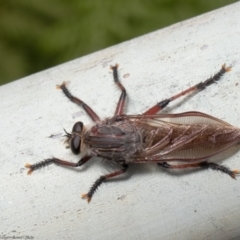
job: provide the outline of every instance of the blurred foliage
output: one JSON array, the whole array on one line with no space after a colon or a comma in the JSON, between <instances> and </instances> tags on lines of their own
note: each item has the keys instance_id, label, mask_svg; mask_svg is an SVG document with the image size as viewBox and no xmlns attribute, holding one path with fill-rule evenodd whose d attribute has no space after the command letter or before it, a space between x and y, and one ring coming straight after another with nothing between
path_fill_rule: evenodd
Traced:
<instances>
[{"instance_id":1,"label":"blurred foliage","mask_svg":"<svg viewBox=\"0 0 240 240\"><path fill-rule=\"evenodd\" d=\"M39 1L33 0L0 0L0 57L0 84L25 76L98 50L144 34L174 23L217 8L237 1L225 0L206 1L204 0L182 0L182 1L170 0L73 0L69 1L65 0L43 0Z\"/></svg>"}]
</instances>

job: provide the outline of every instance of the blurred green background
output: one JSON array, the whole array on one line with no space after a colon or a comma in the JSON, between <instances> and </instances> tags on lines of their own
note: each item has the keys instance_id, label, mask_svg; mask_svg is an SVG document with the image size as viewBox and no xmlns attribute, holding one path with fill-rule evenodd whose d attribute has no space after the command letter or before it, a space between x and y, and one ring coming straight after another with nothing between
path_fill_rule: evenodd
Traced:
<instances>
[{"instance_id":1,"label":"blurred green background","mask_svg":"<svg viewBox=\"0 0 240 240\"><path fill-rule=\"evenodd\" d=\"M213 1L199 0L101 0L43 0L39 1L35 0L0 0L0 85L11 81L65 62L135 37L142 35L169 25L215 9L237 1L225 0L217 0Z\"/></svg>"}]
</instances>

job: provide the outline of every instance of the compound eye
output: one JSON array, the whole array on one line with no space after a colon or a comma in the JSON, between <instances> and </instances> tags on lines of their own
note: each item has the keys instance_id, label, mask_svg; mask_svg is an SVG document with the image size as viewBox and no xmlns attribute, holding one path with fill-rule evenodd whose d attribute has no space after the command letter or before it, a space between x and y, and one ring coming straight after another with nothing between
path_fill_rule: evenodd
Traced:
<instances>
[{"instance_id":1,"label":"compound eye","mask_svg":"<svg viewBox=\"0 0 240 240\"><path fill-rule=\"evenodd\" d=\"M79 122L75 123L72 129L72 132L81 133L83 129L83 123L82 122Z\"/></svg>"},{"instance_id":2,"label":"compound eye","mask_svg":"<svg viewBox=\"0 0 240 240\"><path fill-rule=\"evenodd\" d=\"M72 152L76 155L78 155L80 153L81 143L81 137L79 136L74 136L70 141L70 145Z\"/></svg>"}]
</instances>

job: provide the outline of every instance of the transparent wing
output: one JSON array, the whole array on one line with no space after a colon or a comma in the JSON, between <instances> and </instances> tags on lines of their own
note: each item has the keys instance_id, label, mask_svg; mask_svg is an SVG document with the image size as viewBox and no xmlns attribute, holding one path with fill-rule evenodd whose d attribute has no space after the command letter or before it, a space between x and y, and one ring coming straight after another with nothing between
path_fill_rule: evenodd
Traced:
<instances>
[{"instance_id":1,"label":"transparent wing","mask_svg":"<svg viewBox=\"0 0 240 240\"><path fill-rule=\"evenodd\" d=\"M202 161L215 155L237 143L240 139L240 129L232 126L228 123L206 114L199 112L184 112L186 113L173 114L141 115L133 115L121 116L126 120L137 126L138 131L140 131L142 138L142 149L133 155L132 161L137 162L148 162L177 161L192 161L197 162Z\"/></svg>"}]
</instances>

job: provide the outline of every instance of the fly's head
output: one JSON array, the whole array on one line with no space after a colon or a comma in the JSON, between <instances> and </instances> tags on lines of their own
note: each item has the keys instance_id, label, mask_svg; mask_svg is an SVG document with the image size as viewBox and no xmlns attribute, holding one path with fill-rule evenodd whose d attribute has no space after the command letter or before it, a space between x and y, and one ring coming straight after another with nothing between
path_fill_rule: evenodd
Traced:
<instances>
[{"instance_id":1,"label":"fly's head","mask_svg":"<svg viewBox=\"0 0 240 240\"><path fill-rule=\"evenodd\" d=\"M82 137L83 129L84 127L82 122L76 122L73 126L72 131L73 132L69 133L64 129L67 138L66 142L68 143L70 147L72 152L76 155L77 155L81 153Z\"/></svg>"}]
</instances>

